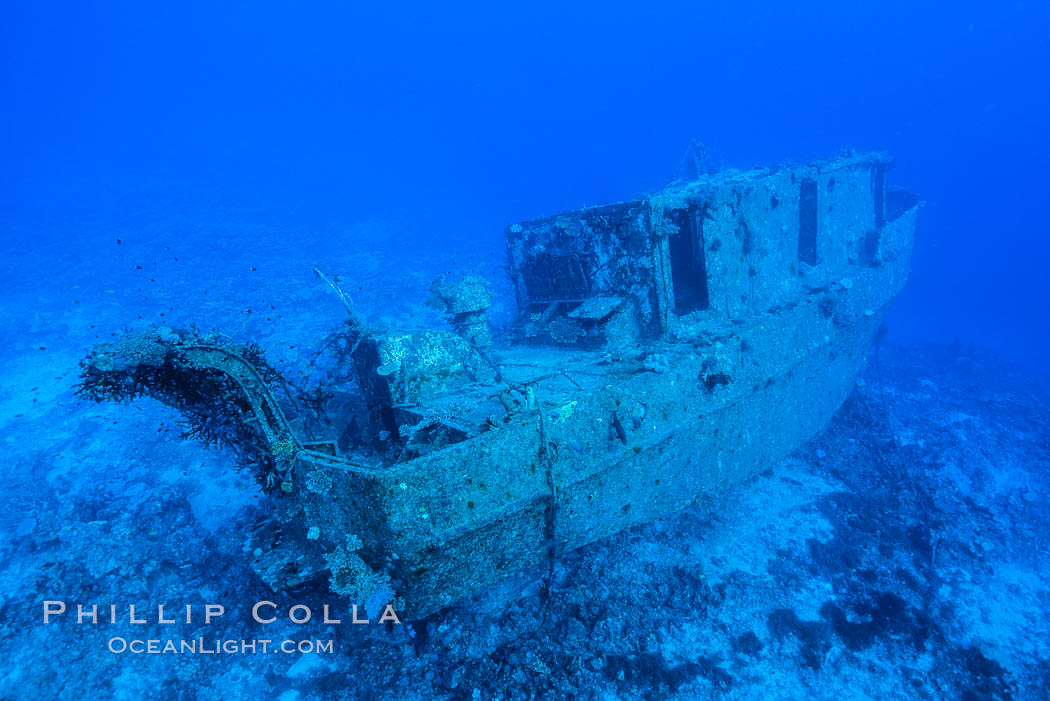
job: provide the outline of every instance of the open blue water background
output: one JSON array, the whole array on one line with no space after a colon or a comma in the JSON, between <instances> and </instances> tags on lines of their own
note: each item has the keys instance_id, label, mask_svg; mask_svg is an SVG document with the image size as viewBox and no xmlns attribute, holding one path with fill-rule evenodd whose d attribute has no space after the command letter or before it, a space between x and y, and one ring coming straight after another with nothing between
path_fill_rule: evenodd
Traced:
<instances>
[{"instance_id":1,"label":"open blue water background","mask_svg":"<svg viewBox=\"0 0 1050 701\"><path fill-rule=\"evenodd\" d=\"M240 2L14 2L0 6L0 430L6 450L0 636L3 698L139 696L157 688L170 697L395 698L557 698L592 679L557 675L575 665L600 681L605 698L803 695L946 698L1044 698L1050 685L1050 628L1045 613L1048 438L1044 395L1028 393L1046 380L1050 332L1050 5L1046 2L758 2L439 4ZM625 568L614 584L626 592L654 556L668 573L606 602L610 609L657 605L660 620L693 616L693 627L656 635L662 642L613 651L614 642L636 639L575 610L588 627L514 645L516 621L456 614L371 654L361 644L328 666L189 663L137 665L38 626L42 598L135 595L255 597L254 584L225 589L216 576L237 563L237 519L255 507L255 484L228 474L224 456L172 439L175 415L156 407L84 407L71 394L78 360L90 345L129 325L199 323L263 341L286 368L341 318L339 307L310 274L315 264L339 271L368 319L407 326L437 319L419 304L436 274L478 272L500 283L506 223L653 192L671 179L691 138L704 141L716 166L745 168L829 156L843 148L888 150L897 160L889 181L924 198L911 280L889 317L885 371L886 393L859 395L828 435L784 467L775 490L742 492L728 499L724 542L696 535L710 524L696 514L630 541L606 543L568 568L589 587L605 581L586 564L607 556ZM754 603L757 580L721 591L673 568L678 546L739 565L730 543L763 539L780 599ZM919 605L895 585L866 579L879 559L932 560L915 577L941 598ZM870 457L889 444L904 451L894 482L935 485L910 497L871 497L889 477ZM175 541L192 544L193 587L132 565L166 558ZM814 582L825 582L850 619L872 627L850 638ZM870 641L903 640L926 655L888 656ZM892 662L901 677L876 673L867 655ZM745 530L756 511L783 529ZM69 660L45 654L59 644L83 647ZM902 519L889 535L878 530L886 512ZM707 592L683 604L663 590ZM814 497L785 516L800 488ZM123 562L84 575L84 562ZM514 310L501 301L492 315L505 320ZM530 682L508 676L511 669L530 669ZM827 496L865 494L861 504Z\"/></svg>"},{"instance_id":2,"label":"open blue water background","mask_svg":"<svg viewBox=\"0 0 1050 701\"><path fill-rule=\"evenodd\" d=\"M891 319L892 330L911 338L962 339L1041 366L1045 348L1050 212L1045 199L1045 168L1050 159L1050 10L1044 2L779 3L747 1L731 3L530 3L520 6L395 4L182 3L164 8L131 2L7 3L2 30L2 189L4 220L48 214L69 224L47 236L76 238L82 216L113 219L159 198L192 198L196 204L278 212L298 231L316 229L319 222L404 217L405 234L436 245L455 235L498 250L505 223L577 206L623 199L666 183L690 139L700 137L726 166L745 167L823 156L844 147L887 149L899 159L893 181L927 199L913 280ZM268 240L260 233L257 255L265 256Z\"/></svg>"}]
</instances>

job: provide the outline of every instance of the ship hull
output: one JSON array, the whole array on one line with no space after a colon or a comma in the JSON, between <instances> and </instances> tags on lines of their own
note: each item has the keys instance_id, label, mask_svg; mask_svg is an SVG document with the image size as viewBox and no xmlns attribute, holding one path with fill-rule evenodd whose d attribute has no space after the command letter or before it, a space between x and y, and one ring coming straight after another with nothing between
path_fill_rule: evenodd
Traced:
<instances>
[{"instance_id":1,"label":"ship hull","mask_svg":"<svg viewBox=\"0 0 1050 701\"><path fill-rule=\"evenodd\" d=\"M907 192L886 189L887 154L845 152L836 158L803 166L716 173L637 200L564 213L507 227L508 261L520 315L494 344L485 313L492 301L483 279L437 280L431 289L454 331L370 329L332 278L315 271L344 301L348 318L320 347L338 358L329 382L293 398L286 380L255 344L230 344L222 335L151 328L96 347L82 364L82 396L123 401L149 393L186 414L190 435L231 447L272 497L273 518L261 521L249 538L253 568L275 590L325 577L332 592L363 604L392 602L404 618L420 618L529 567L550 566L561 553L704 501L770 467L824 427L849 394L893 300L908 278L919 201ZM344 370L358 380L349 392Z\"/></svg>"},{"instance_id":2,"label":"ship hull","mask_svg":"<svg viewBox=\"0 0 1050 701\"><path fill-rule=\"evenodd\" d=\"M305 493L296 522L304 529L318 523L322 542L352 532L363 540L362 556L373 568L391 571L407 619L422 617L521 570L547 563L550 558L617 532L705 501L769 468L823 428L850 393L892 301L907 279L917 206L881 229L881 265L854 268L848 278L815 281L803 301L753 317L743 324L730 322L698 342L665 344L658 349L659 364L605 364L587 356L566 362L562 372L532 383L534 400L501 428L382 471L335 467L334 463L302 457L299 473L322 469L337 472L332 491L321 495Z\"/></svg>"}]
</instances>

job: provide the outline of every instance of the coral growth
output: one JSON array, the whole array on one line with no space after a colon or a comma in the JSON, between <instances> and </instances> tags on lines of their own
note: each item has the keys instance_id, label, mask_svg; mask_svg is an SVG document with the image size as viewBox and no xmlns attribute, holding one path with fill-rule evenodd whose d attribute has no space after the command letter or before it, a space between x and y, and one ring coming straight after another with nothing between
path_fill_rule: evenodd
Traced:
<instances>
[{"instance_id":1,"label":"coral growth","mask_svg":"<svg viewBox=\"0 0 1050 701\"><path fill-rule=\"evenodd\" d=\"M330 571L329 585L332 592L345 596L352 601L364 606L369 616L375 616L384 605L393 602L394 594L388 575L373 571L356 552L362 548L362 541L356 536L352 534L347 536L345 545L338 546L333 552L324 556Z\"/></svg>"},{"instance_id":2,"label":"coral growth","mask_svg":"<svg viewBox=\"0 0 1050 701\"><path fill-rule=\"evenodd\" d=\"M282 388L287 384L278 371L266 361L262 349L255 344L236 345L218 334L201 335L194 331L162 328L129 333L113 343L99 344L81 363L81 377L76 389L78 396L95 401L129 401L144 396L150 396L180 411L184 438L199 440L207 446L229 449L236 455L238 470L247 467L268 488L273 485L272 475L288 473L289 449L294 447L276 443L270 447L266 433L254 418L251 400L233 377L222 370L195 363L185 355L186 349L204 347L220 349L224 353L248 363L271 390Z\"/></svg>"}]
</instances>

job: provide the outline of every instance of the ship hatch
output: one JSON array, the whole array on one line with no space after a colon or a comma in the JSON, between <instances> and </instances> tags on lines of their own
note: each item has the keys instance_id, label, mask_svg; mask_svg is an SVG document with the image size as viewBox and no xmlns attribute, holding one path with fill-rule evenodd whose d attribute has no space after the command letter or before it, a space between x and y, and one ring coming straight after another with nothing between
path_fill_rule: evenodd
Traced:
<instances>
[{"instance_id":1,"label":"ship hatch","mask_svg":"<svg viewBox=\"0 0 1050 701\"><path fill-rule=\"evenodd\" d=\"M696 208L692 208L685 210L674 210L671 214L672 221L677 227L677 231L671 234L669 242L673 288L675 303L675 312L680 315L706 309L709 304L706 266L704 252L702 226Z\"/></svg>"},{"instance_id":2,"label":"ship hatch","mask_svg":"<svg viewBox=\"0 0 1050 701\"><path fill-rule=\"evenodd\" d=\"M817 183L813 180L804 180L801 184L800 193L799 214L798 261L812 265L817 265L817 218L818 210Z\"/></svg>"}]
</instances>

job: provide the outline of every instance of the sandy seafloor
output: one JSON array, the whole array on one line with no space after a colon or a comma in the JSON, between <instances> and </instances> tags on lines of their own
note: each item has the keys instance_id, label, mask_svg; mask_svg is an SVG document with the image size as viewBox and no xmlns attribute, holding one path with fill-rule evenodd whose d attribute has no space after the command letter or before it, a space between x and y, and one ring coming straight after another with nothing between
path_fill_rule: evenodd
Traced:
<instances>
[{"instance_id":1,"label":"sandy seafloor","mask_svg":"<svg viewBox=\"0 0 1050 701\"><path fill-rule=\"evenodd\" d=\"M435 275L476 272L501 283L502 248L498 230L481 244L400 220L344 224L271 208L248 209L213 198L150 201L136 198L8 222L8 255L0 260L5 299L0 311L0 427L4 474L0 520L0 698L366 699L689 698L1050 698L1050 472L1050 393L1021 373L971 348L884 345L873 356L854 393L825 432L769 471L708 503L561 556L547 620L541 616L539 572L529 572L417 624L394 627L276 623L261 631L244 609L262 598L319 606L337 600L317 589L275 596L252 575L242 551L248 526L266 506L252 477L231 471L229 455L180 440L175 412L148 399L129 405L91 405L73 395L78 360L93 343L149 323L220 328L238 340L258 339L283 368L303 367L310 346L341 321L340 303L309 272L317 264L347 280L358 308L370 322L409 326L441 323L434 311L420 306ZM105 649L114 635L143 638L335 638L332 655L117 655ZM215 624L75 625L69 618L44 627L41 612L45 598L99 605L225 603L231 610ZM497 321L512 312L506 304L492 311Z\"/></svg>"}]
</instances>

